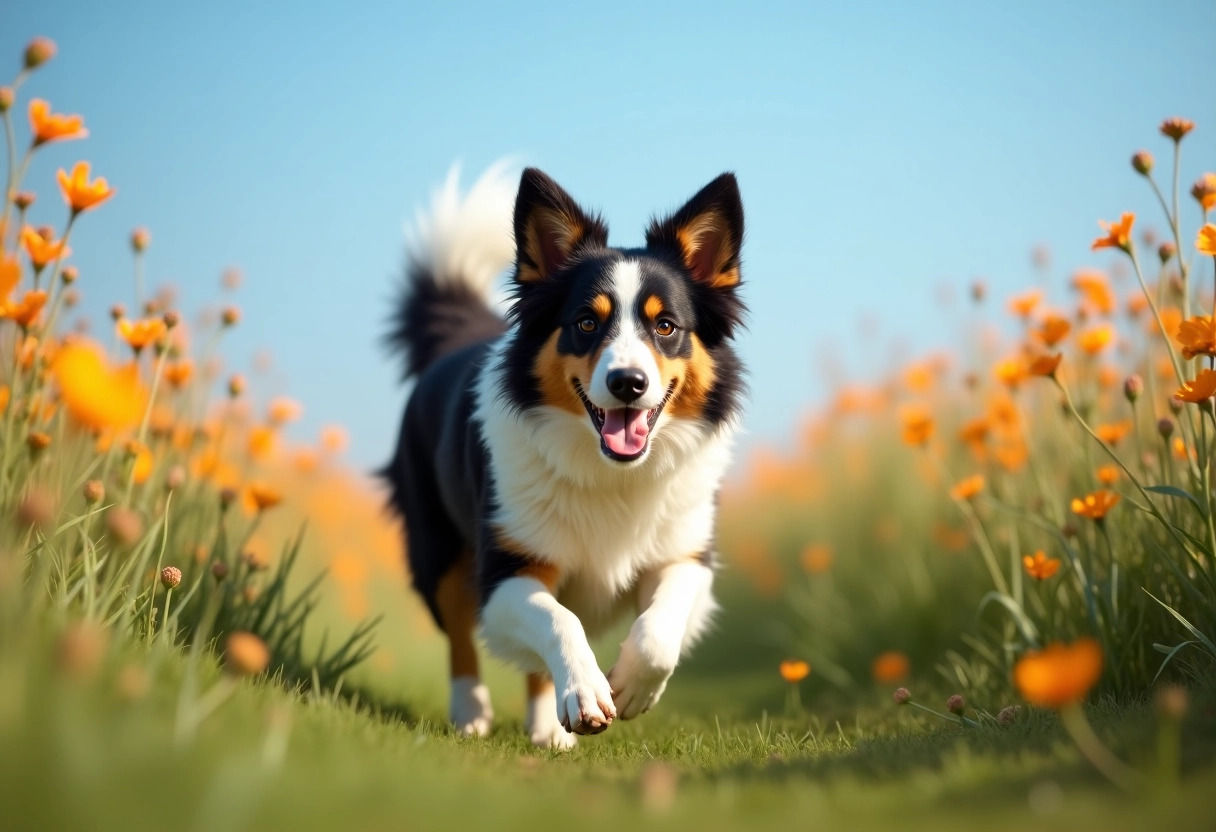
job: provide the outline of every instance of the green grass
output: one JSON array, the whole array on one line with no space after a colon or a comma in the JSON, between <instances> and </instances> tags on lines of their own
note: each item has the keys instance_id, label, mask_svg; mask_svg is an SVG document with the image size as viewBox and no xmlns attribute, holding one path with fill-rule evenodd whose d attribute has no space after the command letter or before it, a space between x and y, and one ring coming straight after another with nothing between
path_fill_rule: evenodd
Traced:
<instances>
[{"instance_id":1,"label":"green grass","mask_svg":"<svg viewBox=\"0 0 1216 832\"><path fill-rule=\"evenodd\" d=\"M357 697L289 691L268 679L244 683L206 720L191 743L175 746L174 721L186 658L168 647L114 646L96 672L80 679L65 670L50 636L11 641L0 656L0 800L5 828L188 829L431 828L449 824L520 828L618 829L640 824L699 828L826 828L1143 829L1156 824L1180 830L1209 828L1216 807L1216 685L1195 691L1183 735L1181 781L1153 776L1149 790L1134 796L1117 792L1085 763L1049 712L1027 711L1016 725L965 730L891 703L888 689L814 695L800 714L791 712L763 639L748 650L745 643L756 609L728 605L720 631L680 670L659 708L636 722L617 724L566 754L531 749L520 729L522 686L514 674L495 666L489 674L500 718L490 739L470 740L453 736L444 723L442 663L434 636L398 638L403 662L389 675L362 668ZM1158 718L1150 704L1103 700L1088 710L1096 729L1118 754L1150 773L1157 771ZM145 668L152 682L142 696L123 695L122 673L132 666ZM220 681L218 668L206 663L204 688ZM919 699L931 702L932 681L923 681Z\"/></svg>"}]
</instances>

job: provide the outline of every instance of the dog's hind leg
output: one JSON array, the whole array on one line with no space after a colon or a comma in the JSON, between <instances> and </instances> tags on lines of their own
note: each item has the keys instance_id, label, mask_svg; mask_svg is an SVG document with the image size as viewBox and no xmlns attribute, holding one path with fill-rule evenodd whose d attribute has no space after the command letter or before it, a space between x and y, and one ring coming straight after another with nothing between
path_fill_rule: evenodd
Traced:
<instances>
[{"instance_id":1,"label":"dog's hind leg","mask_svg":"<svg viewBox=\"0 0 1216 832\"><path fill-rule=\"evenodd\" d=\"M435 595L435 603L442 626L448 637L451 681L450 717L457 732L467 736L485 736L490 732L493 716L488 688L480 681L478 658L475 643L475 630L477 622L477 598L472 576L472 558L466 555L458 560L439 580Z\"/></svg>"},{"instance_id":2,"label":"dog's hind leg","mask_svg":"<svg viewBox=\"0 0 1216 832\"><path fill-rule=\"evenodd\" d=\"M527 702L526 706L525 729L533 745L542 748L565 749L572 748L577 742L577 736L563 727L557 717L554 683L548 674L536 673L528 673L526 677Z\"/></svg>"}]
</instances>

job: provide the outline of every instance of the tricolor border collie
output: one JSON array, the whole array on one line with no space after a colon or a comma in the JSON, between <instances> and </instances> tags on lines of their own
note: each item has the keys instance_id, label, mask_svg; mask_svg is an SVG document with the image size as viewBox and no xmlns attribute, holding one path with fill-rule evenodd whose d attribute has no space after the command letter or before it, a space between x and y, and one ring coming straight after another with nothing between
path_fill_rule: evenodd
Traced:
<instances>
[{"instance_id":1,"label":"tricolor border collie","mask_svg":"<svg viewBox=\"0 0 1216 832\"><path fill-rule=\"evenodd\" d=\"M742 369L730 343L745 311L739 295L743 210L735 176L723 173L669 217L651 222L644 248L610 248L607 226L540 170L524 169L517 186L492 167L463 198L453 174L413 231L405 289L389 340L405 354L406 376L416 382L407 404L395 455L383 473L391 484L393 506L403 516L412 582L450 642L451 719L464 735L485 735L493 720L488 691L479 678L474 634L479 630L489 650L527 672L527 730L534 745L562 748L654 706L682 654L706 631L712 614L716 500L743 404ZM612 668L604 674L587 640L627 611L637 616ZM510 306L504 317L494 313L490 293L495 277L513 262Z\"/></svg>"}]
</instances>

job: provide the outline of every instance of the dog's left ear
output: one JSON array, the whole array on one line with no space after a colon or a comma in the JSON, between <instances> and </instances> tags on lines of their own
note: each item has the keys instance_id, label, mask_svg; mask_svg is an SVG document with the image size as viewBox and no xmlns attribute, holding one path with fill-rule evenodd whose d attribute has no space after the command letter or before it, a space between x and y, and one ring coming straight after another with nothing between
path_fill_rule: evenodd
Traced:
<instances>
[{"instance_id":1,"label":"dog's left ear","mask_svg":"<svg viewBox=\"0 0 1216 832\"><path fill-rule=\"evenodd\" d=\"M646 235L647 248L666 248L677 254L696 280L712 288L723 289L737 286L741 280L739 258L743 232L743 209L736 177L730 173L723 173L702 189L674 214L666 219L652 221Z\"/></svg>"}]
</instances>

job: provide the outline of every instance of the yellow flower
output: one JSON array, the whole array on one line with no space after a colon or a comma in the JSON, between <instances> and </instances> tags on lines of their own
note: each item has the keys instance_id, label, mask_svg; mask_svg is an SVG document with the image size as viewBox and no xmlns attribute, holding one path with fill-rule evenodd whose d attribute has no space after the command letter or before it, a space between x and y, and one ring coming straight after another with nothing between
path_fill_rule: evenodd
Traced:
<instances>
[{"instance_id":1,"label":"yellow flower","mask_svg":"<svg viewBox=\"0 0 1216 832\"><path fill-rule=\"evenodd\" d=\"M1196 246L1199 251L1204 254L1216 257L1216 224L1208 223L1201 228L1198 234L1196 242Z\"/></svg>"},{"instance_id":2,"label":"yellow flower","mask_svg":"<svg viewBox=\"0 0 1216 832\"><path fill-rule=\"evenodd\" d=\"M266 459L274 449L276 438L274 430L267 426L259 425L251 428L247 443L247 450L250 458L257 460Z\"/></svg>"},{"instance_id":3,"label":"yellow flower","mask_svg":"<svg viewBox=\"0 0 1216 832\"><path fill-rule=\"evenodd\" d=\"M1020 358L1014 357L998 361L994 368L994 373L999 380L1010 388L1016 388L1027 376L1027 370Z\"/></svg>"},{"instance_id":4,"label":"yellow flower","mask_svg":"<svg viewBox=\"0 0 1216 832\"><path fill-rule=\"evenodd\" d=\"M957 500L969 500L979 495L983 490L985 483L983 475L973 475L962 480L955 485L950 490L950 496Z\"/></svg>"},{"instance_id":5,"label":"yellow flower","mask_svg":"<svg viewBox=\"0 0 1216 832\"><path fill-rule=\"evenodd\" d=\"M32 227L26 226L21 229L21 241L31 262L36 269L41 269L58 259L68 257L72 250L65 246L62 240L56 241L51 237L45 237Z\"/></svg>"},{"instance_id":6,"label":"yellow flower","mask_svg":"<svg viewBox=\"0 0 1216 832\"><path fill-rule=\"evenodd\" d=\"M1084 638L1070 645L1055 643L1040 651L1027 652L1017 663L1014 672L1015 682L1022 696L1030 703L1041 707L1058 708L1078 702L1084 698L1100 678L1103 664L1102 648L1094 639Z\"/></svg>"},{"instance_id":7,"label":"yellow flower","mask_svg":"<svg viewBox=\"0 0 1216 832\"><path fill-rule=\"evenodd\" d=\"M188 358L177 362L166 364L163 372L166 379L169 384L176 389L179 389L188 383L193 373L193 364Z\"/></svg>"},{"instance_id":8,"label":"yellow flower","mask_svg":"<svg viewBox=\"0 0 1216 832\"><path fill-rule=\"evenodd\" d=\"M1110 345L1114 338L1114 329L1108 324L1103 324L1078 333L1078 344L1084 352L1090 355L1096 355Z\"/></svg>"},{"instance_id":9,"label":"yellow flower","mask_svg":"<svg viewBox=\"0 0 1216 832\"><path fill-rule=\"evenodd\" d=\"M1010 311L1019 317L1026 318L1030 315L1039 303L1042 297L1042 290L1035 289L1010 298L1008 302Z\"/></svg>"},{"instance_id":10,"label":"yellow flower","mask_svg":"<svg viewBox=\"0 0 1216 832\"><path fill-rule=\"evenodd\" d=\"M910 669L910 663L907 656L903 653L898 651L887 651L878 655L873 661L871 671L875 681L884 684L889 684L903 680L908 676Z\"/></svg>"},{"instance_id":11,"label":"yellow flower","mask_svg":"<svg viewBox=\"0 0 1216 832\"><path fill-rule=\"evenodd\" d=\"M903 414L903 423L902 436L905 443L914 446L926 445L932 437L934 430L934 422L928 411L922 408L906 408Z\"/></svg>"},{"instance_id":12,"label":"yellow flower","mask_svg":"<svg viewBox=\"0 0 1216 832\"><path fill-rule=\"evenodd\" d=\"M779 670L783 679L791 684L795 684L807 677L810 672L810 665L806 661L798 660L785 660L780 663Z\"/></svg>"},{"instance_id":13,"label":"yellow flower","mask_svg":"<svg viewBox=\"0 0 1216 832\"><path fill-rule=\"evenodd\" d=\"M1092 250L1109 247L1118 248L1127 252L1130 248L1131 240L1131 231L1135 218L1134 213L1124 212L1118 222L1099 221L1100 226L1105 230L1106 236L1095 239L1091 246Z\"/></svg>"},{"instance_id":14,"label":"yellow flower","mask_svg":"<svg viewBox=\"0 0 1216 832\"><path fill-rule=\"evenodd\" d=\"M0 256L0 306L4 305L12 291L20 281L21 269L19 262L15 257L6 257Z\"/></svg>"},{"instance_id":15,"label":"yellow flower","mask_svg":"<svg viewBox=\"0 0 1216 832\"><path fill-rule=\"evenodd\" d=\"M1174 393L1174 398L1178 400L1193 403L1202 403L1212 398L1216 393L1216 371L1208 369L1201 369L1195 379L1188 381Z\"/></svg>"},{"instance_id":16,"label":"yellow flower","mask_svg":"<svg viewBox=\"0 0 1216 832\"><path fill-rule=\"evenodd\" d=\"M52 113L48 102L42 99L31 99L28 110L31 131L35 146L54 141L63 140L82 139L88 136L88 131L84 128L83 119L80 115L66 115Z\"/></svg>"},{"instance_id":17,"label":"yellow flower","mask_svg":"<svg viewBox=\"0 0 1216 832\"><path fill-rule=\"evenodd\" d=\"M248 504L257 511L262 511L277 506L282 500L282 494L267 484L254 481L247 486L245 494Z\"/></svg>"},{"instance_id":18,"label":"yellow flower","mask_svg":"<svg viewBox=\"0 0 1216 832\"><path fill-rule=\"evenodd\" d=\"M1039 550L1033 556L1027 555L1023 557L1023 565L1026 572L1029 576L1040 581L1045 580L1056 574L1061 564L1060 560L1056 558L1048 558L1043 551Z\"/></svg>"},{"instance_id":19,"label":"yellow flower","mask_svg":"<svg viewBox=\"0 0 1216 832\"><path fill-rule=\"evenodd\" d=\"M159 342L165 335L167 331L166 323L159 318L151 318L132 321L122 317L117 323L118 333L137 353L149 345Z\"/></svg>"},{"instance_id":20,"label":"yellow flower","mask_svg":"<svg viewBox=\"0 0 1216 832\"><path fill-rule=\"evenodd\" d=\"M1103 485L1110 486L1115 484L1119 480L1121 473L1120 467L1114 465L1105 465L1098 468L1096 472L1096 477Z\"/></svg>"},{"instance_id":21,"label":"yellow flower","mask_svg":"<svg viewBox=\"0 0 1216 832\"><path fill-rule=\"evenodd\" d=\"M1106 515L1120 500L1120 495L1108 490L1103 489L1087 495L1083 498L1074 498L1071 502L1071 509L1075 514L1094 520L1102 520Z\"/></svg>"},{"instance_id":22,"label":"yellow flower","mask_svg":"<svg viewBox=\"0 0 1216 832\"><path fill-rule=\"evenodd\" d=\"M89 182L90 164L82 161L75 164L70 175L62 169L58 170L57 177L63 197L74 213L90 210L111 197L114 192L109 186L107 181L103 176Z\"/></svg>"},{"instance_id":23,"label":"yellow flower","mask_svg":"<svg viewBox=\"0 0 1216 832\"><path fill-rule=\"evenodd\" d=\"M115 369L108 367L99 349L81 342L74 342L61 347L52 365L52 372L57 381L64 404L74 420L91 429L119 428L133 427L141 420L147 401L147 394L139 381L136 366Z\"/></svg>"},{"instance_id":24,"label":"yellow flower","mask_svg":"<svg viewBox=\"0 0 1216 832\"><path fill-rule=\"evenodd\" d=\"M1130 431L1133 426L1130 421L1122 421L1124 422L1102 424L1095 427L1095 433L1101 441L1113 446L1123 439Z\"/></svg>"}]
</instances>

